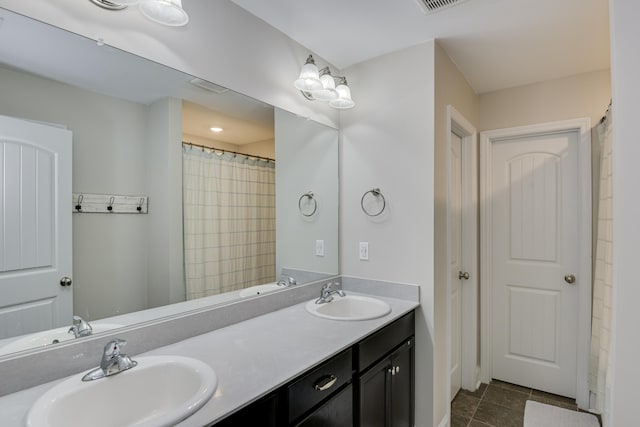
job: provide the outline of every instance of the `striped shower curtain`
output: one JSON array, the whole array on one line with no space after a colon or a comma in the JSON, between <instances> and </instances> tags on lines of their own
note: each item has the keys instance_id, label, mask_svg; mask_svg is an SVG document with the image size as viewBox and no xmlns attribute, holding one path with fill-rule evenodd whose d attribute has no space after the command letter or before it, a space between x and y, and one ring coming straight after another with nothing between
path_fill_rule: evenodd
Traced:
<instances>
[{"instance_id":1,"label":"striped shower curtain","mask_svg":"<svg viewBox=\"0 0 640 427\"><path fill-rule=\"evenodd\" d=\"M275 281L275 162L260 160L243 155L206 150L183 144L183 205L184 227L184 256L187 299L192 299L240 289L254 285Z\"/></svg>"},{"instance_id":2,"label":"striped shower curtain","mask_svg":"<svg viewBox=\"0 0 640 427\"><path fill-rule=\"evenodd\" d=\"M605 117L597 128L601 149L600 176L598 205L596 255L594 273L592 327L589 386L592 393L592 408L603 415L604 426L610 425L607 421L609 412L610 386L612 381L610 363L612 308L612 262L613 212L612 153L612 108L610 107Z\"/></svg>"}]
</instances>

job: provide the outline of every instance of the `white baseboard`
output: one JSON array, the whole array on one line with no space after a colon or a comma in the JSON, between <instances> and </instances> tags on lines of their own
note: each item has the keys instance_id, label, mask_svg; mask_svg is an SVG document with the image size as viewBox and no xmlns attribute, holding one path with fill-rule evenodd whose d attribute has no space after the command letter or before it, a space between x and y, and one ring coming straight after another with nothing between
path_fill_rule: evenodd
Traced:
<instances>
[{"instance_id":1,"label":"white baseboard","mask_svg":"<svg viewBox=\"0 0 640 427\"><path fill-rule=\"evenodd\" d=\"M438 425L438 427L448 427L450 424L449 415L447 414L446 413L444 417Z\"/></svg>"}]
</instances>

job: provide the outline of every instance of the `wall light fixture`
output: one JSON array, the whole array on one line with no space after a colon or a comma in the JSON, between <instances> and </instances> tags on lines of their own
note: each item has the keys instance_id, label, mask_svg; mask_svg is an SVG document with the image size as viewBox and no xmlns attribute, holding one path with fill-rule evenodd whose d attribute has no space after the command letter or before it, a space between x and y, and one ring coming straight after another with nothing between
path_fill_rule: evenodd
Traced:
<instances>
[{"instance_id":1,"label":"wall light fixture","mask_svg":"<svg viewBox=\"0 0 640 427\"><path fill-rule=\"evenodd\" d=\"M331 107L338 109L346 109L353 108L355 104L351 97L351 92L347 82L346 77L332 75L329 67L324 67L319 71L311 54L309 55L305 63L302 67L299 77L295 80L294 85L307 99L328 102Z\"/></svg>"},{"instance_id":2,"label":"wall light fixture","mask_svg":"<svg viewBox=\"0 0 640 427\"><path fill-rule=\"evenodd\" d=\"M189 20L188 14L182 9L182 0L93 0L89 0L93 3L103 8L110 10L121 10L129 6L133 6L137 5L139 10L143 16L154 22L169 26L183 26L187 24Z\"/></svg>"}]
</instances>

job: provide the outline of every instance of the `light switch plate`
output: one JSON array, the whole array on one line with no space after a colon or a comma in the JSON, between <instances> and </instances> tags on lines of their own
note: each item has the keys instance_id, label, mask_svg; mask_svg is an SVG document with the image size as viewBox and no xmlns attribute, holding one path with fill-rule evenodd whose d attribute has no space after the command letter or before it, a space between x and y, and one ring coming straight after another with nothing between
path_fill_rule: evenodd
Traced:
<instances>
[{"instance_id":1,"label":"light switch plate","mask_svg":"<svg viewBox=\"0 0 640 427\"><path fill-rule=\"evenodd\" d=\"M315 255L321 257L325 256L324 255L324 240L316 240L315 245Z\"/></svg>"}]
</instances>

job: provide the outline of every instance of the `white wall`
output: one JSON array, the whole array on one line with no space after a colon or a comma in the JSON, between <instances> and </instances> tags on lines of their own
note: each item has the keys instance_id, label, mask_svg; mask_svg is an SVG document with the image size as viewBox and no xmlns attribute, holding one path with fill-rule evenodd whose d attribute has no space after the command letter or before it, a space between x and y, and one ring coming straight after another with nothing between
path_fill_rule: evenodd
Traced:
<instances>
[{"instance_id":1,"label":"white wall","mask_svg":"<svg viewBox=\"0 0 640 427\"><path fill-rule=\"evenodd\" d=\"M448 344L447 336L448 330L447 325L450 321L450 315L447 309L450 292L447 286L447 279L450 273L447 236L448 163L447 106L451 105L477 129L479 102L478 97L464 77L441 46L436 43L435 50L435 114L434 167L434 315L434 425L438 425L449 411L448 392L447 392L449 372L447 368Z\"/></svg>"},{"instance_id":2,"label":"white wall","mask_svg":"<svg viewBox=\"0 0 640 427\"><path fill-rule=\"evenodd\" d=\"M321 124L310 121L280 109L275 109L276 159L277 163L276 174L276 273L281 274L284 268L294 268L298 270L336 275L339 269L338 214L338 196L339 190L338 167L338 130ZM316 214L307 217L301 214L298 208L299 197L312 190L317 206ZM324 240L324 256L315 256L315 240Z\"/></svg>"},{"instance_id":3,"label":"white wall","mask_svg":"<svg viewBox=\"0 0 640 427\"><path fill-rule=\"evenodd\" d=\"M488 130L527 125L583 117L590 117L594 127L604 114L611 98L610 79L610 70L602 70L549 81L491 92L480 94L480 111L479 116L480 130Z\"/></svg>"},{"instance_id":4,"label":"white wall","mask_svg":"<svg viewBox=\"0 0 640 427\"><path fill-rule=\"evenodd\" d=\"M638 249L640 245L640 230L638 226L640 215L640 202L638 186L640 171L638 164L640 157L640 147L638 135L638 101L640 97L640 85L637 80L640 75L640 57L638 53L640 2L624 0L610 0L610 10L612 58L613 120L613 170L614 192L613 284L614 288L613 313L613 351L612 360L614 371L611 423L605 426L630 426L638 424L638 385L640 381L640 365L638 358L640 351L640 336L638 332L640 313L637 306L640 299L640 289L638 275Z\"/></svg>"},{"instance_id":5,"label":"white wall","mask_svg":"<svg viewBox=\"0 0 640 427\"><path fill-rule=\"evenodd\" d=\"M182 100L173 97L157 101L150 105L147 117L146 156L146 186L149 197L148 241L149 307L156 307L185 300L184 268L183 257L182 182Z\"/></svg>"},{"instance_id":6,"label":"white wall","mask_svg":"<svg viewBox=\"0 0 640 427\"><path fill-rule=\"evenodd\" d=\"M416 426L431 426L433 422L433 292L433 228L434 78L434 41L364 62L345 70L357 104L355 108L341 114L342 139L341 150L341 270L344 275L418 284L421 290L421 306L416 317ZM387 200L387 208L381 216L374 219L366 216L361 210L360 201L363 193L378 186ZM359 242L369 242L369 261L359 261Z\"/></svg>"},{"instance_id":7,"label":"white wall","mask_svg":"<svg viewBox=\"0 0 640 427\"><path fill-rule=\"evenodd\" d=\"M73 191L79 193L146 194L145 169L146 158L145 145L147 108L141 105L97 94L35 76L0 68L0 114L66 125L73 133ZM147 217L135 215L73 214L73 268L74 308L78 314L90 320L147 308L147 254Z\"/></svg>"}]
</instances>

